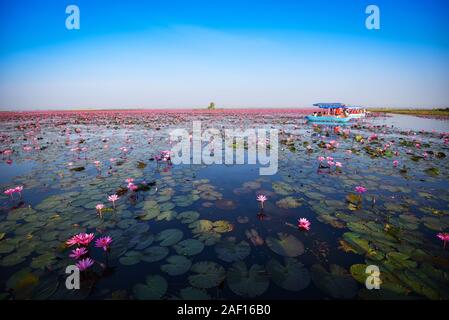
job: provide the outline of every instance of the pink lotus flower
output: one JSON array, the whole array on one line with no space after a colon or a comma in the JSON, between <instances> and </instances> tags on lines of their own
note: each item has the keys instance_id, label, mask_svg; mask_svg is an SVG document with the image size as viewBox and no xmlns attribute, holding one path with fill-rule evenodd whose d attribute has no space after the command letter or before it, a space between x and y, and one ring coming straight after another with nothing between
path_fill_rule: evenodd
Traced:
<instances>
[{"instance_id":1,"label":"pink lotus flower","mask_svg":"<svg viewBox=\"0 0 449 320\"><path fill-rule=\"evenodd\" d=\"M138 188L138 186L132 183L128 183L127 188L132 191L136 191Z\"/></svg>"},{"instance_id":2,"label":"pink lotus flower","mask_svg":"<svg viewBox=\"0 0 449 320\"><path fill-rule=\"evenodd\" d=\"M420 148L422 146L418 143L416 143L415 146L416 148Z\"/></svg>"},{"instance_id":3,"label":"pink lotus flower","mask_svg":"<svg viewBox=\"0 0 449 320\"><path fill-rule=\"evenodd\" d=\"M17 186L14 188L14 192L20 193L19 194L21 198L21 192L22 192L24 187L22 186Z\"/></svg>"},{"instance_id":4,"label":"pink lotus flower","mask_svg":"<svg viewBox=\"0 0 449 320\"><path fill-rule=\"evenodd\" d=\"M114 209L115 207L115 201L116 201L120 198L115 194L113 195L108 196L108 200L112 202L113 204Z\"/></svg>"},{"instance_id":5,"label":"pink lotus flower","mask_svg":"<svg viewBox=\"0 0 449 320\"><path fill-rule=\"evenodd\" d=\"M11 197L12 200L13 197L14 192L15 194L15 189L10 189L12 188L5 190L4 193L5 194Z\"/></svg>"},{"instance_id":6,"label":"pink lotus flower","mask_svg":"<svg viewBox=\"0 0 449 320\"><path fill-rule=\"evenodd\" d=\"M133 178L129 178L125 180L128 184L133 183L134 179Z\"/></svg>"},{"instance_id":7,"label":"pink lotus flower","mask_svg":"<svg viewBox=\"0 0 449 320\"><path fill-rule=\"evenodd\" d=\"M97 204L96 207L97 212L98 210L98 214L101 218L103 216L102 214L102 210L105 206L102 204Z\"/></svg>"},{"instance_id":8,"label":"pink lotus flower","mask_svg":"<svg viewBox=\"0 0 449 320\"><path fill-rule=\"evenodd\" d=\"M78 245L80 245L87 246L94 238L94 234L92 233L89 234L85 233L81 233L79 234L74 236L65 243L69 246Z\"/></svg>"},{"instance_id":9,"label":"pink lotus flower","mask_svg":"<svg viewBox=\"0 0 449 320\"><path fill-rule=\"evenodd\" d=\"M101 162L100 164L100 161L94 161L95 166L100 166Z\"/></svg>"},{"instance_id":10,"label":"pink lotus flower","mask_svg":"<svg viewBox=\"0 0 449 320\"><path fill-rule=\"evenodd\" d=\"M96 240L95 246L99 248L103 248L104 251L107 251L109 249L110 245L112 242L112 238L109 236L105 236L107 237L102 237Z\"/></svg>"},{"instance_id":11,"label":"pink lotus flower","mask_svg":"<svg viewBox=\"0 0 449 320\"><path fill-rule=\"evenodd\" d=\"M258 195L256 199L258 201L261 203L261 207L263 208L263 205L264 203L267 199L268 198L264 195Z\"/></svg>"},{"instance_id":12,"label":"pink lotus flower","mask_svg":"<svg viewBox=\"0 0 449 320\"><path fill-rule=\"evenodd\" d=\"M342 163L340 162L335 162L335 166L341 168L342 167Z\"/></svg>"},{"instance_id":13,"label":"pink lotus flower","mask_svg":"<svg viewBox=\"0 0 449 320\"><path fill-rule=\"evenodd\" d=\"M399 162L398 160L394 160L393 162L393 166L396 167L398 166Z\"/></svg>"},{"instance_id":14,"label":"pink lotus flower","mask_svg":"<svg viewBox=\"0 0 449 320\"><path fill-rule=\"evenodd\" d=\"M323 162L325 159L323 156L319 156L318 159L319 162Z\"/></svg>"},{"instance_id":15,"label":"pink lotus flower","mask_svg":"<svg viewBox=\"0 0 449 320\"><path fill-rule=\"evenodd\" d=\"M70 247L76 245L78 245L78 238L75 236L73 236L73 237L66 241L66 245Z\"/></svg>"},{"instance_id":16,"label":"pink lotus flower","mask_svg":"<svg viewBox=\"0 0 449 320\"><path fill-rule=\"evenodd\" d=\"M163 150L162 152L161 150L161 155L163 160L169 160L171 155L171 151L169 150Z\"/></svg>"},{"instance_id":17,"label":"pink lotus flower","mask_svg":"<svg viewBox=\"0 0 449 320\"><path fill-rule=\"evenodd\" d=\"M446 244L449 240L449 233L439 233L438 232L437 237L444 242L444 249L446 246Z\"/></svg>"},{"instance_id":18,"label":"pink lotus flower","mask_svg":"<svg viewBox=\"0 0 449 320\"><path fill-rule=\"evenodd\" d=\"M364 193L368 190L364 187L362 186L356 186L355 189L356 192L360 194Z\"/></svg>"},{"instance_id":19,"label":"pink lotus flower","mask_svg":"<svg viewBox=\"0 0 449 320\"><path fill-rule=\"evenodd\" d=\"M84 271L91 267L94 263L94 261L93 260L89 258L87 258L80 260L76 265L79 269L80 271Z\"/></svg>"},{"instance_id":20,"label":"pink lotus flower","mask_svg":"<svg viewBox=\"0 0 449 320\"><path fill-rule=\"evenodd\" d=\"M72 250L72 253L68 256L70 257L77 260L84 255L88 253L88 251L83 247Z\"/></svg>"},{"instance_id":21,"label":"pink lotus flower","mask_svg":"<svg viewBox=\"0 0 449 320\"><path fill-rule=\"evenodd\" d=\"M301 218L299 219L298 220L298 228L303 229L307 231L311 230L310 229L311 223L305 218Z\"/></svg>"},{"instance_id":22,"label":"pink lotus flower","mask_svg":"<svg viewBox=\"0 0 449 320\"><path fill-rule=\"evenodd\" d=\"M85 246L89 245L89 244L94 238L95 237L93 233L87 234L88 233L83 233L78 235L78 243Z\"/></svg>"},{"instance_id":23,"label":"pink lotus flower","mask_svg":"<svg viewBox=\"0 0 449 320\"><path fill-rule=\"evenodd\" d=\"M334 161L334 158L329 156L330 157L326 157L326 160L329 161Z\"/></svg>"},{"instance_id":24,"label":"pink lotus flower","mask_svg":"<svg viewBox=\"0 0 449 320\"><path fill-rule=\"evenodd\" d=\"M327 161L327 163L331 168L335 163L333 161Z\"/></svg>"}]
</instances>

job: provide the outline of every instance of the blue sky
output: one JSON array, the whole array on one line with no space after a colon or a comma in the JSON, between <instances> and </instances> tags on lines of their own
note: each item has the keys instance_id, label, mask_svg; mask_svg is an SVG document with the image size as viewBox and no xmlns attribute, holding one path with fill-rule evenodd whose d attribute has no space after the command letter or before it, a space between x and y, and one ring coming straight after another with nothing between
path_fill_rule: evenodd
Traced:
<instances>
[{"instance_id":1,"label":"blue sky","mask_svg":"<svg viewBox=\"0 0 449 320\"><path fill-rule=\"evenodd\" d=\"M204 107L211 101L222 107L309 107L316 101L338 101L369 106L412 107L447 107L449 103L449 46L448 23L449 2L444 0L425 1L301 0L290 1L284 0L228 0L202 1L198 0L116 1L94 0L51 1L37 0L0 0L0 110L83 108L181 108ZM67 30L65 26L65 7L74 3L80 8L81 30ZM365 7L374 3L380 8L381 30L365 29Z\"/></svg>"}]
</instances>

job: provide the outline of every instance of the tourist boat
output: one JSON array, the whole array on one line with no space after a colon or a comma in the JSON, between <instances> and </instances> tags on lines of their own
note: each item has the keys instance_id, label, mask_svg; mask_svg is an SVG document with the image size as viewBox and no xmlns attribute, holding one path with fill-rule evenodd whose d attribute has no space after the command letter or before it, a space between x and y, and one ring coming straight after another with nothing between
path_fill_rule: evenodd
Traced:
<instances>
[{"instance_id":1,"label":"tourist boat","mask_svg":"<svg viewBox=\"0 0 449 320\"><path fill-rule=\"evenodd\" d=\"M328 111L320 116L316 114L306 116L306 119L311 122L321 122L328 123L326 122L335 123L344 123L348 122L352 119L356 119L365 117L366 115L363 107L359 106L348 106L344 104L340 103L317 103L313 105ZM340 114L337 114L337 110L339 110Z\"/></svg>"},{"instance_id":2,"label":"tourist boat","mask_svg":"<svg viewBox=\"0 0 449 320\"><path fill-rule=\"evenodd\" d=\"M306 119L310 122L342 123L346 123L352 119L349 117L345 117L344 114L340 115L335 115L335 110L340 109L344 109L345 105L341 103L317 103L313 105L316 106L320 108L321 109L326 109L327 111L324 115L318 116L320 115L310 115L306 116Z\"/></svg>"}]
</instances>

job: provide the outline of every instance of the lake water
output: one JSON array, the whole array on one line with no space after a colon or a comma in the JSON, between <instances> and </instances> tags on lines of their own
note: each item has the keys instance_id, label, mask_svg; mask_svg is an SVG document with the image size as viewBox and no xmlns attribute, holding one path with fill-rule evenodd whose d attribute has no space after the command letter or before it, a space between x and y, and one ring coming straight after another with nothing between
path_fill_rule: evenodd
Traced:
<instances>
[{"instance_id":1,"label":"lake water","mask_svg":"<svg viewBox=\"0 0 449 320\"><path fill-rule=\"evenodd\" d=\"M408 115L402 115L396 114L394 115L382 116L371 120L370 122L374 124L384 125L388 126L392 126L396 128L404 130L425 131L430 131L434 130L438 132L449 132L449 119L443 119L427 118Z\"/></svg>"},{"instance_id":2,"label":"lake water","mask_svg":"<svg viewBox=\"0 0 449 320\"><path fill-rule=\"evenodd\" d=\"M249 299L449 299L449 247L436 234L449 232L449 168L448 157L449 121L397 115L364 119L336 130L334 126L306 124L304 113L293 110L228 111L211 112L189 111L164 112L61 112L0 114L1 150L13 150L12 154L1 154L0 186L4 190L23 185L22 194L0 195L0 299ZM187 164L171 165L169 161L157 160L163 150L169 150L175 145L168 137L172 129L183 128L192 133L193 120L201 120L203 129L263 128L279 129L278 168L276 175L259 176L260 164ZM65 286L65 268L89 257L95 263L81 273L81 290L68 290ZM94 233L95 239L84 247L87 252L78 260L68 257L77 246L68 247L65 242L75 234ZM380 269L380 290L368 290L366 286L366 268L371 265ZM112 242L106 251L95 246L95 240L110 235ZM306 218L311 223L309 231L297 226L299 218ZM126 179L132 179L137 191L128 190ZM249 145L263 143L262 139L244 144L246 157ZM268 135L265 143L274 149L275 143ZM114 204L107 199L115 193L119 198ZM263 204L255 199L262 194L268 198ZM100 216L96 204L105 205ZM220 154L223 150L215 148L212 154Z\"/></svg>"}]
</instances>

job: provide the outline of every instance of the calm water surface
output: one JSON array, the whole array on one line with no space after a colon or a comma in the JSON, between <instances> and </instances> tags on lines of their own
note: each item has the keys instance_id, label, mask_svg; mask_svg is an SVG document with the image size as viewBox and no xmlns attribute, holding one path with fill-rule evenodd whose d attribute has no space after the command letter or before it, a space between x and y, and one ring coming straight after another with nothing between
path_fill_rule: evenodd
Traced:
<instances>
[{"instance_id":1,"label":"calm water surface","mask_svg":"<svg viewBox=\"0 0 449 320\"><path fill-rule=\"evenodd\" d=\"M0 122L1 150L14 150L11 155L2 154L0 166L0 184L3 190L23 184L22 198L17 192L12 199L2 193L0 197L0 298L7 299L235 299L258 297L264 299L447 299L449 295L449 243L446 247L436 234L449 232L448 155L449 121L396 115L354 122L336 132L333 126L306 124L302 114L291 112L263 112L250 115L230 111L217 114L108 113L26 115L3 117ZM161 151L171 149L168 132L174 128L192 129L192 121L202 119L203 128L279 128L279 170L274 176L259 176L259 165L172 165L155 159ZM87 249L95 264L82 274L82 290L70 291L65 288L65 267L75 263L65 242L74 235L83 232L94 233L96 238L108 235L114 240L107 253L91 243ZM367 290L365 286L367 265L377 265L381 272L381 290ZM312 223L309 231L298 229L298 218L306 218ZM321 155L343 165L338 168L318 160ZM127 191L127 178L132 178L139 189L135 192ZM106 197L113 194L120 195L114 209ZM106 207L101 218L95 208L100 202ZM262 208L256 197L261 194L268 198ZM358 185L367 189L362 195L354 191Z\"/></svg>"}]
</instances>

